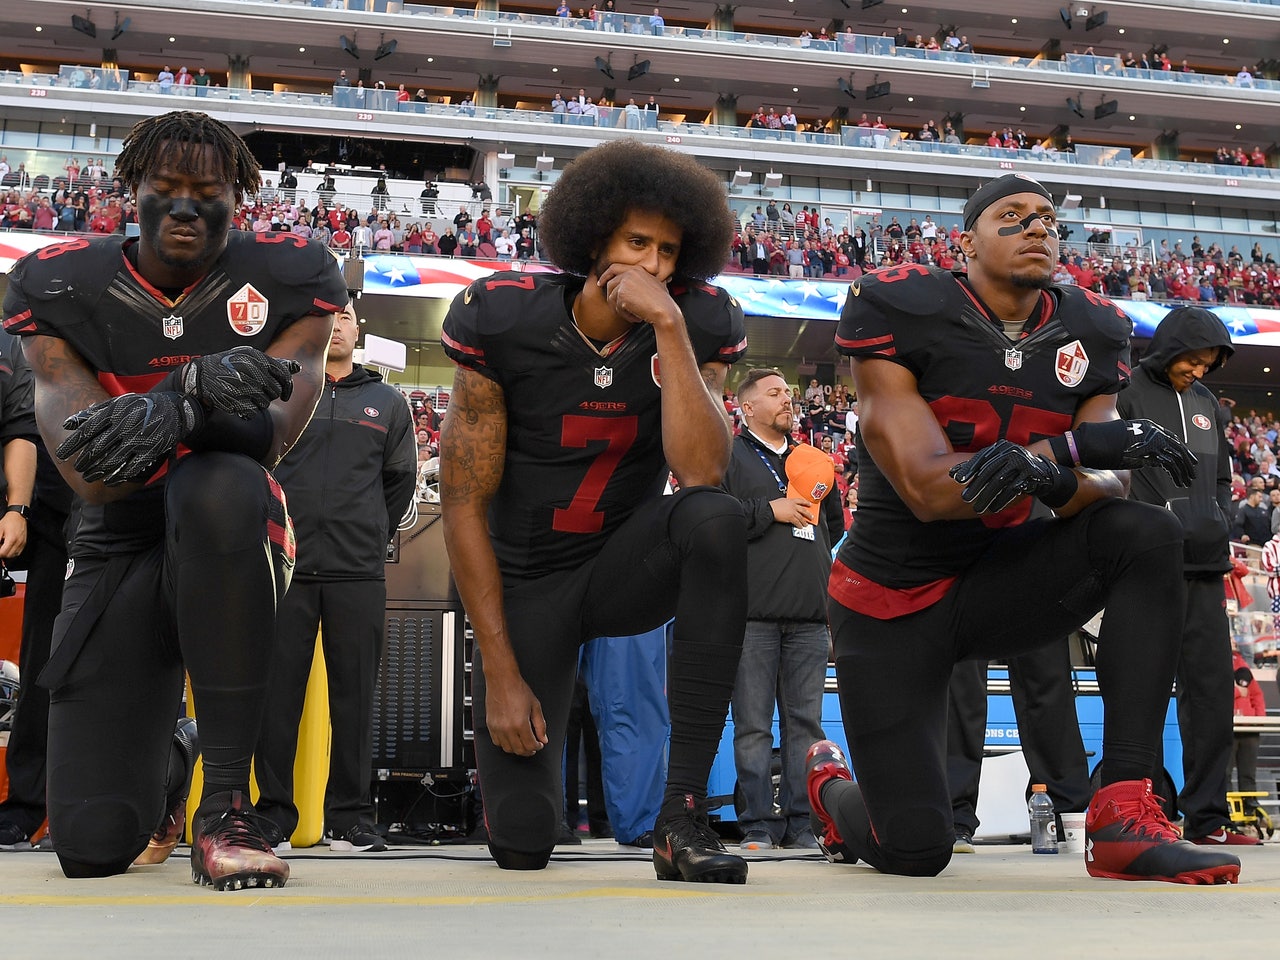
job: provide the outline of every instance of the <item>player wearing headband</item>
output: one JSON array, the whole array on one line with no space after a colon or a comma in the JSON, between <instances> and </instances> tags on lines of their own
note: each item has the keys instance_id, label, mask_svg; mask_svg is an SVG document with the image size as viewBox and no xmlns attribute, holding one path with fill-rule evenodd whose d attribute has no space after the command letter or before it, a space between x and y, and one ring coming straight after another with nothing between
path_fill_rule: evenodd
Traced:
<instances>
[{"instance_id":1,"label":"player wearing headband","mask_svg":"<svg viewBox=\"0 0 1280 960\"><path fill-rule=\"evenodd\" d=\"M931 876L945 868L952 854L953 829L945 763L948 678L956 661L1008 657L1057 640L1107 606L1096 662L1105 707L1102 785L1088 808L1086 868L1092 876L1194 883L1235 882L1239 859L1182 841L1152 795L1149 776L1173 681L1183 598L1180 523L1167 511L1123 499L1129 470L1161 467L1183 487L1193 475L1195 459L1180 442L1149 421L1117 419L1115 394L1128 382L1130 322L1112 303L1085 290L1051 284L1058 257L1057 215L1049 192L1033 179L1011 174L986 185L967 202L961 245L968 261L967 275L911 264L876 271L852 285L835 337L839 350L852 358L863 442L858 520L832 568L829 607L844 724L857 783L837 746L821 740L810 749L808 786L819 838L831 860L865 861L885 873Z\"/></svg>"}]
</instances>

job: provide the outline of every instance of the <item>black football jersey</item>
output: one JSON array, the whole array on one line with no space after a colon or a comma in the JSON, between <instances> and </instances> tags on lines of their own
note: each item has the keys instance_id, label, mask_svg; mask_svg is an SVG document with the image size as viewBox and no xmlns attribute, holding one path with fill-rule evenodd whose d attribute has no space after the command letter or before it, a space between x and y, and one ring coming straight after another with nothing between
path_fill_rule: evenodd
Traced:
<instances>
[{"instance_id":1,"label":"black football jersey","mask_svg":"<svg viewBox=\"0 0 1280 960\"><path fill-rule=\"evenodd\" d=\"M936 268L908 264L874 271L852 284L836 331L837 350L851 357L876 357L903 365L915 376L920 391L957 452L977 451L1003 438L1025 446L1068 430L1081 403L1092 396L1118 392L1128 381L1130 320L1107 299L1077 287L1056 287L1042 293L1039 313L1028 320L1021 339L1012 342L961 278ZM858 517L840 553L840 562L877 583L896 589L922 585L960 573L982 553L999 528L1025 522L1032 506L1027 499L1000 513L968 520L920 521L911 513L868 454L861 461Z\"/></svg>"},{"instance_id":2,"label":"black football jersey","mask_svg":"<svg viewBox=\"0 0 1280 960\"><path fill-rule=\"evenodd\" d=\"M573 324L570 306L584 280L572 276L502 272L475 281L454 299L445 320L441 341L450 359L495 381L504 391L508 423L506 459L502 482L489 510L490 533L503 575L528 578L574 568L596 555L606 539L641 502L662 493L667 473L661 435L661 376L653 327L639 323L603 357L590 347ZM738 361L747 350L742 309L725 291L711 285L672 283L671 293L683 313L697 363Z\"/></svg>"},{"instance_id":3,"label":"black football jersey","mask_svg":"<svg viewBox=\"0 0 1280 960\"><path fill-rule=\"evenodd\" d=\"M50 335L67 341L90 366L109 395L147 391L191 358L248 344L264 351L281 331L303 316L336 312L347 302L346 284L335 259L323 245L291 234L259 234L231 231L225 251L203 277L172 301L147 282L125 256L126 245L135 242L116 235L104 239L75 238L36 250L15 264L3 304L4 330L21 336ZM81 504L77 543L86 550L125 551L139 546L135 537L153 537L163 533L153 528L161 492L161 476L146 489L106 507Z\"/></svg>"}]
</instances>

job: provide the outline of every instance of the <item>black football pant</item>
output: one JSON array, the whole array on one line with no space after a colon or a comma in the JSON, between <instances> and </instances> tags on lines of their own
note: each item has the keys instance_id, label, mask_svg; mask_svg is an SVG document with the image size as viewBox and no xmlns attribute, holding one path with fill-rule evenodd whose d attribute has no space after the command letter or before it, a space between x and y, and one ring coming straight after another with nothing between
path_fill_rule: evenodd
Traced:
<instances>
[{"instance_id":1,"label":"black football pant","mask_svg":"<svg viewBox=\"0 0 1280 960\"><path fill-rule=\"evenodd\" d=\"M372 824L372 718L374 695L384 639L386 596L384 580L319 581L294 579L277 612L276 643L271 666L270 696L255 757L254 773L261 794L255 806L279 825L285 838L290 837L300 818L294 799L294 770L300 722L315 651L317 630L321 630L327 680L331 739L329 769L324 806L325 828L339 838L358 823Z\"/></svg>"},{"instance_id":2,"label":"black football pant","mask_svg":"<svg viewBox=\"0 0 1280 960\"><path fill-rule=\"evenodd\" d=\"M850 854L888 874L936 876L950 861L954 837L946 761L948 684L956 661L1013 656L1058 640L1106 606L1097 657L1097 675L1105 706L1103 783L1142 778L1152 769L1173 678L1183 614L1182 529L1168 510L1115 498L1095 503L1071 519L1033 520L1005 531L937 604L891 621L867 617L834 602L830 606L842 715L856 783L834 780L824 787L821 800L835 820Z\"/></svg>"},{"instance_id":3,"label":"black football pant","mask_svg":"<svg viewBox=\"0 0 1280 960\"><path fill-rule=\"evenodd\" d=\"M599 734L591 712L590 693L580 670L567 722L564 773L565 799L565 821L570 830L576 830L582 819L580 799L584 788L586 796L587 826L592 837L612 836L604 795L603 778L603 767Z\"/></svg>"},{"instance_id":4,"label":"black football pant","mask_svg":"<svg viewBox=\"0 0 1280 960\"><path fill-rule=\"evenodd\" d=\"M494 745L485 725L485 681L478 649L472 671L477 760L490 850L500 867L512 869L542 869L558 839L564 808L562 765L566 725L573 694L580 645L598 636L629 636L645 633L676 617L668 677L671 736L664 812L681 805L685 794L704 800L710 768L718 749L737 670L745 624L745 519L739 501L712 487L691 487L644 504L609 538L597 557L576 570L504 584L504 605L511 642L523 677L541 704L549 742L531 758L508 754Z\"/></svg>"},{"instance_id":5,"label":"black football pant","mask_svg":"<svg viewBox=\"0 0 1280 960\"><path fill-rule=\"evenodd\" d=\"M1033 783L1045 783L1056 812L1084 811L1092 795L1087 761L1076 712L1068 641L1062 639L1023 654L1007 658L1010 688L1019 734L1019 741ZM988 709L986 660L965 660L954 665L949 686L949 701L947 767L952 803L952 816L956 831L974 835L980 822L976 816Z\"/></svg>"},{"instance_id":6,"label":"black football pant","mask_svg":"<svg viewBox=\"0 0 1280 960\"><path fill-rule=\"evenodd\" d=\"M39 502L33 507L28 528L28 542L24 554L28 564L20 649L21 691L10 733L6 754L8 797L0 805L0 818L15 823L30 837L46 819L46 759L48 732L49 692L36 681L48 659L55 618L60 610L67 559L65 533L66 515Z\"/></svg>"},{"instance_id":7,"label":"black football pant","mask_svg":"<svg viewBox=\"0 0 1280 960\"><path fill-rule=\"evenodd\" d=\"M1177 713L1183 753L1184 786L1178 797L1178 805L1184 817L1184 832L1188 838L1201 837L1231 823L1226 799L1233 742L1233 715L1234 685L1229 627L1225 608L1222 576L1203 578L1187 578L1186 623L1181 632L1177 673ZM1163 771L1163 752L1161 748L1154 771Z\"/></svg>"},{"instance_id":8,"label":"black football pant","mask_svg":"<svg viewBox=\"0 0 1280 960\"><path fill-rule=\"evenodd\" d=\"M248 792L250 764L262 717L278 599L286 591L293 564L292 539L280 489L263 466L240 454L202 453L183 457L166 482L164 526L154 547L136 554L75 556L55 628L51 657L41 681L52 684L49 719L48 802L51 834L64 872L69 878L114 875L127 869L164 816L172 738L182 696L184 664L191 681L203 756L205 813L225 805L228 790Z\"/></svg>"}]
</instances>

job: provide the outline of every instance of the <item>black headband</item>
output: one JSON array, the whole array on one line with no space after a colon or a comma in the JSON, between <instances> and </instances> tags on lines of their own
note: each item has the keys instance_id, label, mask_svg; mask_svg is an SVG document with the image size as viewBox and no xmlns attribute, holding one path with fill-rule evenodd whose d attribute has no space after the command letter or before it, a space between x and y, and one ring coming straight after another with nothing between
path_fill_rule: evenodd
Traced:
<instances>
[{"instance_id":1,"label":"black headband","mask_svg":"<svg viewBox=\"0 0 1280 960\"><path fill-rule=\"evenodd\" d=\"M1023 174L1008 174L986 184L970 197L964 208L964 226L966 231L971 230L981 213L991 205L1008 196L1025 193L1036 193L1052 203L1052 195L1041 183L1030 177Z\"/></svg>"}]
</instances>

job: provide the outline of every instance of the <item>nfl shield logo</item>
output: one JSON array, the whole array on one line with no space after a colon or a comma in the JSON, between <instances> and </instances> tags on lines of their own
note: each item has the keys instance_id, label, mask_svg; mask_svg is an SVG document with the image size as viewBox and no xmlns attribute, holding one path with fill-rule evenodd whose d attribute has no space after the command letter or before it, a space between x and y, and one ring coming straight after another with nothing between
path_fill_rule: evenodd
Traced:
<instances>
[{"instance_id":1,"label":"nfl shield logo","mask_svg":"<svg viewBox=\"0 0 1280 960\"><path fill-rule=\"evenodd\" d=\"M1089 359L1080 341L1076 340L1058 349L1055 364L1055 376L1063 386L1072 387L1077 385L1083 380L1089 365Z\"/></svg>"},{"instance_id":2,"label":"nfl shield logo","mask_svg":"<svg viewBox=\"0 0 1280 960\"><path fill-rule=\"evenodd\" d=\"M597 387L604 389L611 386L613 378L613 372L611 368L602 366L594 369L594 382Z\"/></svg>"},{"instance_id":3,"label":"nfl shield logo","mask_svg":"<svg viewBox=\"0 0 1280 960\"><path fill-rule=\"evenodd\" d=\"M169 339L175 340L181 337L184 331L183 324L183 317L178 315L170 315L162 319L162 331L164 336Z\"/></svg>"},{"instance_id":4,"label":"nfl shield logo","mask_svg":"<svg viewBox=\"0 0 1280 960\"><path fill-rule=\"evenodd\" d=\"M1016 349L1006 349L1004 362L1007 368L1013 371L1019 370L1022 365L1023 359L1021 351Z\"/></svg>"}]
</instances>

